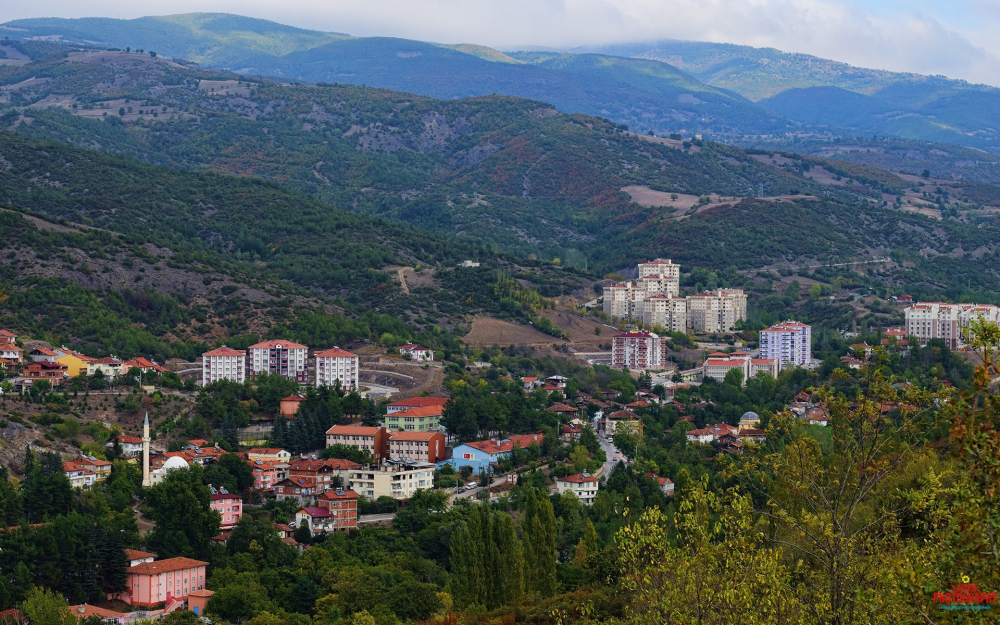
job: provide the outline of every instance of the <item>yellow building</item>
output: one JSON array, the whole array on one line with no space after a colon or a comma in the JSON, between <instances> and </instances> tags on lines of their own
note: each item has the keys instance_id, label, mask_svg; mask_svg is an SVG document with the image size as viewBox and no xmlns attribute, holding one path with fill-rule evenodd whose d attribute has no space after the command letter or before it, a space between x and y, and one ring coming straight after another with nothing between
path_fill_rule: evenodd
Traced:
<instances>
[{"instance_id":1,"label":"yellow building","mask_svg":"<svg viewBox=\"0 0 1000 625\"><path fill-rule=\"evenodd\" d=\"M76 377L82 374L86 374L88 370L88 364L96 359L94 359L74 351L66 350L68 351L58 350L57 353L62 354L55 362L67 366L67 374L71 377Z\"/></svg>"}]
</instances>

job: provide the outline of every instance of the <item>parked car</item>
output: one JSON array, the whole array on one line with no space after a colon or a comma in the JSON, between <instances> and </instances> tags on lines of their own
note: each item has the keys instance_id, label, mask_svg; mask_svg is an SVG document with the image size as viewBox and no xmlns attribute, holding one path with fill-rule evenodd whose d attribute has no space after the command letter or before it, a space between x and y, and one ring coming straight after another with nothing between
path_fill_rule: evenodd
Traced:
<instances>
[{"instance_id":1,"label":"parked car","mask_svg":"<svg viewBox=\"0 0 1000 625\"><path fill-rule=\"evenodd\" d=\"M466 483L466 487L469 489L472 489L477 487L479 482L473 481Z\"/></svg>"},{"instance_id":2,"label":"parked car","mask_svg":"<svg viewBox=\"0 0 1000 625\"><path fill-rule=\"evenodd\" d=\"M458 494L461 494L466 492L466 490L464 487L460 487L455 491L457 495Z\"/></svg>"}]
</instances>

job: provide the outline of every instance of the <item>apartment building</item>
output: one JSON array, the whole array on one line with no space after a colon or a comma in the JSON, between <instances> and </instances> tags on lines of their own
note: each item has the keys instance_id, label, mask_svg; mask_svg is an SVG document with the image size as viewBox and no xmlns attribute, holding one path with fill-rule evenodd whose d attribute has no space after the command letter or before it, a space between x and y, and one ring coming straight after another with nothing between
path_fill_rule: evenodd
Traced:
<instances>
[{"instance_id":1,"label":"apartment building","mask_svg":"<svg viewBox=\"0 0 1000 625\"><path fill-rule=\"evenodd\" d=\"M315 387L326 386L333 387L339 379L341 388L347 391L353 391L358 388L359 380L359 359L357 355L336 347L329 349L315 352Z\"/></svg>"},{"instance_id":2,"label":"apartment building","mask_svg":"<svg viewBox=\"0 0 1000 625\"><path fill-rule=\"evenodd\" d=\"M326 443L327 447L339 444L357 448L368 451L372 454L373 460L377 463L388 457L388 434L385 427L377 427L342 425L336 425L326 431Z\"/></svg>"},{"instance_id":3,"label":"apartment building","mask_svg":"<svg viewBox=\"0 0 1000 625\"><path fill-rule=\"evenodd\" d=\"M433 476L435 467L432 463L389 460L382 464L359 469L350 472L350 488L368 500L374 500L383 495L403 500L408 499L419 489L433 489Z\"/></svg>"},{"instance_id":4,"label":"apartment building","mask_svg":"<svg viewBox=\"0 0 1000 625\"><path fill-rule=\"evenodd\" d=\"M648 332L631 332L614 336L612 346L612 366L616 369L626 368L632 370L659 369L663 367L663 352L661 339L658 335Z\"/></svg>"},{"instance_id":5,"label":"apartment building","mask_svg":"<svg viewBox=\"0 0 1000 625\"><path fill-rule=\"evenodd\" d=\"M979 318L1000 324L1000 307L992 305L962 304L952 304L937 302L918 302L905 309L905 334L916 338L920 345L925 345L931 340L941 338L950 349L958 349L966 345L962 333L975 320Z\"/></svg>"},{"instance_id":6,"label":"apartment building","mask_svg":"<svg viewBox=\"0 0 1000 625\"><path fill-rule=\"evenodd\" d=\"M658 326L672 332L686 332L687 326L687 302L685 298L669 295L657 295L646 299L641 303L642 309L641 319L643 324L650 327Z\"/></svg>"},{"instance_id":7,"label":"apartment building","mask_svg":"<svg viewBox=\"0 0 1000 625\"><path fill-rule=\"evenodd\" d=\"M254 376L264 373L277 374L300 383L307 383L307 363L308 347L291 341L279 340L270 340L252 345L248 349L247 366L247 375Z\"/></svg>"},{"instance_id":8,"label":"apartment building","mask_svg":"<svg viewBox=\"0 0 1000 625\"><path fill-rule=\"evenodd\" d=\"M302 486L313 488L317 494L348 482L350 472L362 466L347 459L328 459L300 458L289 463L287 475L289 479Z\"/></svg>"},{"instance_id":9,"label":"apartment building","mask_svg":"<svg viewBox=\"0 0 1000 625\"><path fill-rule=\"evenodd\" d=\"M435 463L446 459L445 450L446 445L444 435L439 432L415 432L404 431L391 433L388 440L390 459Z\"/></svg>"},{"instance_id":10,"label":"apartment building","mask_svg":"<svg viewBox=\"0 0 1000 625\"><path fill-rule=\"evenodd\" d=\"M391 415L396 412L417 408L436 407L442 409L450 399L443 397L415 397L392 402L386 405L387 414Z\"/></svg>"},{"instance_id":11,"label":"apartment building","mask_svg":"<svg viewBox=\"0 0 1000 625\"><path fill-rule=\"evenodd\" d=\"M339 489L329 490L318 497L318 506L327 510L330 514L328 527L335 531L343 531L357 528L357 506L358 494L351 489Z\"/></svg>"},{"instance_id":12,"label":"apartment building","mask_svg":"<svg viewBox=\"0 0 1000 625\"><path fill-rule=\"evenodd\" d=\"M687 326L694 330L709 333L728 332L734 330L738 321L746 319L747 297L742 289L719 289L715 291L709 291L687 297Z\"/></svg>"},{"instance_id":13,"label":"apartment building","mask_svg":"<svg viewBox=\"0 0 1000 625\"><path fill-rule=\"evenodd\" d=\"M631 282L623 283L606 286L603 291L603 312L607 315L613 318L624 319L628 319L632 317L633 304L634 298L638 295L638 290Z\"/></svg>"},{"instance_id":14,"label":"apartment building","mask_svg":"<svg viewBox=\"0 0 1000 625\"><path fill-rule=\"evenodd\" d=\"M438 431L440 419L443 413L443 408L439 406L428 405L428 406L410 408L389 413L385 416L385 426L388 431L395 431L426 432Z\"/></svg>"},{"instance_id":15,"label":"apartment building","mask_svg":"<svg viewBox=\"0 0 1000 625\"><path fill-rule=\"evenodd\" d=\"M599 485L599 479L584 471L583 473L555 479L558 494L562 495L568 492L572 492L584 505L592 505L596 497Z\"/></svg>"},{"instance_id":16,"label":"apartment building","mask_svg":"<svg viewBox=\"0 0 1000 625\"><path fill-rule=\"evenodd\" d=\"M726 375L733 370L739 370L742 375L742 379L744 384L751 375L751 371L752 365L750 355L745 352L735 352L728 354L720 352L710 354L703 364L703 378L711 378L720 382L724 381Z\"/></svg>"},{"instance_id":17,"label":"apartment building","mask_svg":"<svg viewBox=\"0 0 1000 625\"><path fill-rule=\"evenodd\" d=\"M805 366L811 359L811 326L794 321L785 321L760 332L760 354L761 358L777 360L781 369L791 366Z\"/></svg>"},{"instance_id":18,"label":"apartment building","mask_svg":"<svg viewBox=\"0 0 1000 625\"><path fill-rule=\"evenodd\" d=\"M669 259L657 259L643 263L637 264L639 278L651 276L661 276L674 282L679 284L680 276L680 266L674 263ZM674 295L678 294L675 291Z\"/></svg>"},{"instance_id":19,"label":"apartment building","mask_svg":"<svg viewBox=\"0 0 1000 625\"><path fill-rule=\"evenodd\" d=\"M204 353L202 359L202 381L204 386L223 380L229 380L239 383L244 383L246 379L246 351L236 350L224 346Z\"/></svg>"}]
</instances>

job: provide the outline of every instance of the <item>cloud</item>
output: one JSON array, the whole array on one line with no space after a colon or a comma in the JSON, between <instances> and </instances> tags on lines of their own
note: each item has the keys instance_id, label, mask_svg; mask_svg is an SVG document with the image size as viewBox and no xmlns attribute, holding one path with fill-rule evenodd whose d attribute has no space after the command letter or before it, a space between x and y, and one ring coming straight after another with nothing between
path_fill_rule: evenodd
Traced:
<instances>
[{"instance_id":1,"label":"cloud","mask_svg":"<svg viewBox=\"0 0 1000 625\"><path fill-rule=\"evenodd\" d=\"M567 48L670 38L744 44L812 54L865 67L951 76L977 82L1000 83L1000 44L994 43L1000 0L925 0L915 3L862 0L352 0L298 0L293 3L277 3L272 0L176 0L170 4L170 12L221 11L255 16L303 27L369 36L382 35L451 43L472 42L507 49L540 46ZM111 17L136 17L149 12L149 4L114 0L84 2L59 0L41 0L0 8L0 19L47 15L68 17L101 14ZM957 18L970 13L984 18L977 22ZM949 22L950 17L963 23L957 26Z\"/></svg>"}]
</instances>

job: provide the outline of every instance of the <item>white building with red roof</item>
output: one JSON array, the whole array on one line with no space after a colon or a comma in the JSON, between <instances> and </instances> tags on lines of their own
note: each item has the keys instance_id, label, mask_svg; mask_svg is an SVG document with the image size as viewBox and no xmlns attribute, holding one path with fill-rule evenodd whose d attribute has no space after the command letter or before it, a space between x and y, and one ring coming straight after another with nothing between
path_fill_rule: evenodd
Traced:
<instances>
[{"instance_id":1,"label":"white building with red roof","mask_svg":"<svg viewBox=\"0 0 1000 625\"><path fill-rule=\"evenodd\" d=\"M708 291L687 297L687 323L689 328L706 333L720 333L734 330L738 321L746 319L747 296L742 289L718 289L714 291Z\"/></svg>"},{"instance_id":2,"label":"white building with red roof","mask_svg":"<svg viewBox=\"0 0 1000 625\"><path fill-rule=\"evenodd\" d=\"M388 434L385 427L345 425L335 425L326 431L326 446L342 445L370 452L375 462L380 462L388 456Z\"/></svg>"},{"instance_id":3,"label":"white building with red roof","mask_svg":"<svg viewBox=\"0 0 1000 625\"><path fill-rule=\"evenodd\" d=\"M281 375L289 379L302 383L307 383L307 371L308 347L288 340L268 340L250 346L247 351L247 376L253 376L265 373Z\"/></svg>"},{"instance_id":4,"label":"white building with red roof","mask_svg":"<svg viewBox=\"0 0 1000 625\"><path fill-rule=\"evenodd\" d=\"M433 351L426 347L416 344L409 343L399 347L399 352L403 357L409 356L411 360L419 362L429 362L434 360L434 355Z\"/></svg>"},{"instance_id":5,"label":"white building with red roof","mask_svg":"<svg viewBox=\"0 0 1000 625\"><path fill-rule=\"evenodd\" d=\"M761 358L777 360L781 369L793 366L804 366L810 363L811 357L811 326L795 321L786 321L761 331L760 336L760 354Z\"/></svg>"},{"instance_id":6,"label":"white building with red roof","mask_svg":"<svg viewBox=\"0 0 1000 625\"><path fill-rule=\"evenodd\" d=\"M359 383L359 359L357 355L337 347L315 352L315 381L316 387L325 386L334 387L339 380L341 388L347 391L357 390Z\"/></svg>"},{"instance_id":7,"label":"white building with red roof","mask_svg":"<svg viewBox=\"0 0 1000 625\"><path fill-rule=\"evenodd\" d=\"M202 361L202 381L205 386L223 380L229 380L243 384L246 380L246 351L223 347L203 353Z\"/></svg>"},{"instance_id":8,"label":"white building with red roof","mask_svg":"<svg viewBox=\"0 0 1000 625\"><path fill-rule=\"evenodd\" d=\"M930 340L941 339L950 349L960 349L966 345L961 332L978 319L1000 324L1000 307L992 305L964 304L951 304L940 302L918 302L904 309L905 323L904 331L906 335L915 337L920 345L926 345Z\"/></svg>"},{"instance_id":9,"label":"white building with red roof","mask_svg":"<svg viewBox=\"0 0 1000 625\"><path fill-rule=\"evenodd\" d=\"M558 494L562 495L568 492L571 492L586 505L592 505L596 497L599 486L599 479L586 472L583 473L555 479Z\"/></svg>"},{"instance_id":10,"label":"white building with red roof","mask_svg":"<svg viewBox=\"0 0 1000 625\"><path fill-rule=\"evenodd\" d=\"M12 342L0 344L0 360L9 364L20 364L23 360L23 349Z\"/></svg>"}]
</instances>

